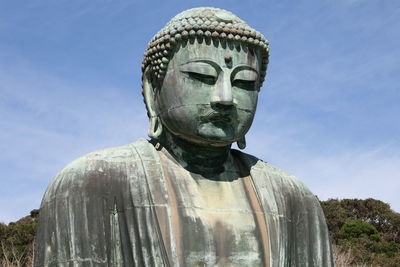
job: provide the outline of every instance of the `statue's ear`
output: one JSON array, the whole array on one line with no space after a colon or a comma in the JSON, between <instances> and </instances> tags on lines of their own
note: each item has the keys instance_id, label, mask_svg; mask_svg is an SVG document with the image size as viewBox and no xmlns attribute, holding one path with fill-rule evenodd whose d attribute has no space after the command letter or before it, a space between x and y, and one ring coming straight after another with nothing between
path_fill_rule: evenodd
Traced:
<instances>
[{"instance_id":1,"label":"statue's ear","mask_svg":"<svg viewBox=\"0 0 400 267\"><path fill-rule=\"evenodd\" d=\"M153 139L158 139L162 132L162 126L161 121L158 115L158 110L156 105L156 101L155 97L157 88L154 87L154 83L152 81L151 72L148 66L143 74L142 78L142 82L143 94L150 121L150 126L148 132L149 137Z\"/></svg>"},{"instance_id":2,"label":"statue's ear","mask_svg":"<svg viewBox=\"0 0 400 267\"><path fill-rule=\"evenodd\" d=\"M149 67L147 67L143 74L142 79L142 86L144 99L149 116L150 117L156 116L157 112L155 108L155 89L151 80L150 72Z\"/></svg>"}]
</instances>

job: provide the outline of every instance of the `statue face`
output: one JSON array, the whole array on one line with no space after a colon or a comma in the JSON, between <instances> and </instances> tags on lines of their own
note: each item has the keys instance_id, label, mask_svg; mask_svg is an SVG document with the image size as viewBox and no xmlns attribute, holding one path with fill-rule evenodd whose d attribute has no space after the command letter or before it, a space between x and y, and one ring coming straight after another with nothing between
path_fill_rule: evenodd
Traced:
<instances>
[{"instance_id":1,"label":"statue face","mask_svg":"<svg viewBox=\"0 0 400 267\"><path fill-rule=\"evenodd\" d=\"M169 63L161 89L156 94L156 106L163 125L173 133L189 141L217 146L229 145L243 137L249 129L253 120L256 108L259 88L260 55L259 51L254 51L244 46L231 44L223 45L219 43L191 42L187 41L178 45L174 54Z\"/></svg>"}]
</instances>

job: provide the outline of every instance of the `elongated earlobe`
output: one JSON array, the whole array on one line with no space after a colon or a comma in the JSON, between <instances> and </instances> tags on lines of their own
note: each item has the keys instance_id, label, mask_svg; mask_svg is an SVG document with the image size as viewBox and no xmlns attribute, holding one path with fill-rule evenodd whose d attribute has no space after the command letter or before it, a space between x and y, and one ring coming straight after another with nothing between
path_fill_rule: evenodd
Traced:
<instances>
[{"instance_id":1,"label":"elongated earlobe","mask_svg":"<svg viewBox=\"0 0 400 267\"><path fill-rule=\"evenodd\" d=\"M239 140L237 142L237 146L242 150L246 148L246 143L245 136L244 136Z\"/></svg>"},{"instance_id":2,"label":"elongated earlobe","mask_svg":"<svg viewBox=\"0 0 400 267\"><path fill-rule=\"evenodd\" d=\"M150 118L150 126L148 132L148 136L153 139L158 140L162 133L162 124L160 118L157 116L155 116Z\"/></svg>"},{"instance_id":3,"label":"elongated earlobe","mask_svg":"<svg viewBox=\"0 0 400 267\"><path fill-rule=\"evenodd\" d=\"M148 132L148 136L153 139L158 140L161 135L163 130L163 126L160 118L157 111L155 101L155 94L156 88L154 88L152 83L151 82L149 69L147 68L144 72L142 79L142 82L143 94L150 122L150 124Z\"/></svg>"}]
</instances>

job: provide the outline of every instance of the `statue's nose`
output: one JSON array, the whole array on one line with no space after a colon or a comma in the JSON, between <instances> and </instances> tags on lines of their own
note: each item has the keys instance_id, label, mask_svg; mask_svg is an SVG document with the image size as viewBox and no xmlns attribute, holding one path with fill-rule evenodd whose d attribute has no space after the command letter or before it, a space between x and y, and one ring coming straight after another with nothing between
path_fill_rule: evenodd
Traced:
<instances>
[{"instance_id":1,"label":"statue's nose","mask_svg":"<svg viewBox=\"0 0 400 267\"><path fill-rule=\"evenodd\" d=\"M230 82L230 77L227 73L223 73L222 77L219 78L216 83L213 94L211 98L211 104L218 104L222 105L231 106L235 105L231 81Z\"/></svg>"}]
</instances>

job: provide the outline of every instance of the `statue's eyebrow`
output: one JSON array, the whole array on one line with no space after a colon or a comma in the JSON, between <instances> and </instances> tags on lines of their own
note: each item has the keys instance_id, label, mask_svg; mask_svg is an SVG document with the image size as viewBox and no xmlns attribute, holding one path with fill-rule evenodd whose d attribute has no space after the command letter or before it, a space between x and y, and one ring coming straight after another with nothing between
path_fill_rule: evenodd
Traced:
<instances>
[{"instance_id":1,"label":"statue's eyebrow","mask_svg":"<svg viewBox=\"0 0 400 267\"><path fill-rule=\"evenodd\" d=\"M250 70L256 72L258 76L259 73L255 68L249 65L245 64L241 64L236 66L235 67L233 71L235 73L241 70Z\"/></svg>"},{"instance_id":2,"label":"statue's eyebrow","mask_svg":"<svg viewBox=\"0 0 400 267\"><path fill-rule=\"evenodd\" d=\"M242 70L247 70L254 71L257 75L259 78L259 73L256 69L251 66L245 64L241 64L237 66L233 69L233 70L231 74L231 79L233 79L238 72Z\"/></svg>"},{"instance_id":3,"label":"statue's eyebrow","mask_svg":"<svg viewBox=\"0 0 400 267\"><path fill-rule=\"evenodd\" d=\"M216 70L221 71L221 67L215 62L212 60L208 58L193 58L195 59L190 59L186 62L179 65L182 65L180 66L192 63L200 62L202 63L206 63L210 65L216 69Z\"/></svg>"}]
</instances>

